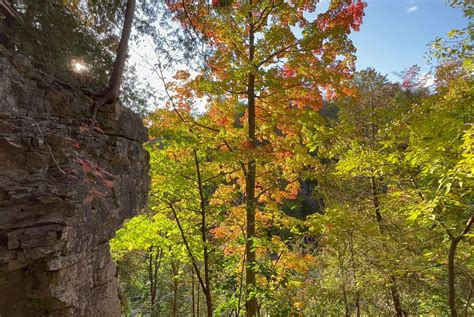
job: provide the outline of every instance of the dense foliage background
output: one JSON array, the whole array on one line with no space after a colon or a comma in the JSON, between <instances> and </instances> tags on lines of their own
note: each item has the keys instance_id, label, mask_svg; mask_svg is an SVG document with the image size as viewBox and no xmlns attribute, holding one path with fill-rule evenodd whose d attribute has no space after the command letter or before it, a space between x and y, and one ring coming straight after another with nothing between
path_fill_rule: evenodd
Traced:
<instances>
[{"instance_id":1,"label":"dense foliage background","mask_svg":"<svg viewBox=\"0 0 474 317\"><path fill-rule=\"evenodd\" d=\"M210 2L182 1L140 1L134 25L135 41L151 41L157 59L146 61L164 87L161 97L140 82L132 64L128 65L121 101L142 114L151 134L147 146L151 160L152 183L148 207L140 215L128 221L110 244L119 268L120 290L124 313L131 316L353 316L452 316L473 314L474 269L472 236L474 154L472 36L473 6L467 1L450 1L450 5L462 9L470 25L433 41L429 55L433 65L433 85L427 86L416 65L401 73L400 82L392 82L372 68L355 71L356 51L348 35L360 29L366 4L358 0L332 0L325 12L314 13L319 1L215 1ZM124 5L121 1L24 1L13 3L25 19L6 31L10 33L12 49L69 73L70 85L95 87L105 84L119 35ZM79 60L91 69L86 76L70 73L71 61ZM161 100L157 105L150 105L152 99Z\"/></svg>"}]
</instances>

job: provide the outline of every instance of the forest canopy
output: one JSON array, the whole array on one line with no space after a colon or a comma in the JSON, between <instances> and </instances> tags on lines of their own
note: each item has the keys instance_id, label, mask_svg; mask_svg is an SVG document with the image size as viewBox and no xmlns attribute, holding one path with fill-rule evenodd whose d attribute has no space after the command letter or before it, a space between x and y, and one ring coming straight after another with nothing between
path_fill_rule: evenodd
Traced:
<instances>
[{"instance_id":1,"label":"forest canopy","mask_svg":"<svg viewBox=\"0 0 474 317\"><path fill-rule=\"evenodd\" d=\"M150 154L151 182L148 205L140 215L129 220L110 243L113 255L118 265L122 308L125 316L466 316L474 315L474 255L472 225L474 221L474 156L472 32L473 5L468 1L451 0L446 4L463 11L469 25L432 39L427 53L432 65L431 86L416 65L401 71L398 82L372 68L357 70L355 62L358 55L350 34L361 31L367 3L361 0L330 0L324 5L318 0L252 0L172 1L136 0L131 40L140 47L151 46L156 58L142 61L152 71L162 90L160 94L138 78L136 67L128 60L122 80L120 102L140 113L150 133L146 148ZM8 48L24 53L48 69L53 64L64 72L57 79L75 87L104 88L109 80L126 19L128 1L1 1L3 20L8 22L7 4L20 17L1 25Z\"/></svg>"}]
</instances>

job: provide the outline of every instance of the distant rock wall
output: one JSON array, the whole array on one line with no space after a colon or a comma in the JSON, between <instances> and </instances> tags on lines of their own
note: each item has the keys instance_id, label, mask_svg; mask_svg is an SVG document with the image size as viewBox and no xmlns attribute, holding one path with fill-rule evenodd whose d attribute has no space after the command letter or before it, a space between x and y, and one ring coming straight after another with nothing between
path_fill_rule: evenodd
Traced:
<instances>
[{"instance_id":1,"label":"distant rock wall","mask_svg":"<svg viewBox=\"0 0 474 317\"><path fill-rule=\"evenodd\" d=\"M89 122L92 100L79 91L60 84L47 73L35 67L22 55L10 55L0 48L0 316L121 316L115 265L111 259L108 242L126 219L138 213L146 204L149 181L148 153L141 146L147 138L147 132L138 116L118 104L105 106L99 111L97 128L91 128Z\"/></svg>"}]
</instances>

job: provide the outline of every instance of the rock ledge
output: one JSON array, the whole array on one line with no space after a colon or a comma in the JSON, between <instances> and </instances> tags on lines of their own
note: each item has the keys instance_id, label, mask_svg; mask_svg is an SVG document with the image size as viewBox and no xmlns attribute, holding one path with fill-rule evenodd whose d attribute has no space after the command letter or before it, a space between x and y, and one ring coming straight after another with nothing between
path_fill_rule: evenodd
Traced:
<instances>
[{"instance_id":1,"label":"rock ledge","mask_svg":"<svg viewBox=\"0 0 474 317\"><path fill-rule=\"evenodd\" d=\"M20 55L11 56L5 51L0 50L0 316L120 316L115 263L111 259L108 242L125 220L138 213L146 204L149 181L148 155L141 145L147 140L147 132L138 116L118 104L105 106L99 111L97 128L92 128L87 123L90 117L92 100L80 92L60 85L47 74L33 67L28 59Z\"/></svg>"}]
</instances>

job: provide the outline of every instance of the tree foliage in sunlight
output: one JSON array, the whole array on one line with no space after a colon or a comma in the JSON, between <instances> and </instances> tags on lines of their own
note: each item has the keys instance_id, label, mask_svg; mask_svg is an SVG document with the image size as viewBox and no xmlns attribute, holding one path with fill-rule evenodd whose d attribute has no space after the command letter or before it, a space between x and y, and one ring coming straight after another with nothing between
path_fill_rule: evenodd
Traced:
<instances>
[{"instance_id":1,"label":"tree foliage in sunlight","mask_svg":"<svg viewBox=\"0 0 474 317\"><path fill-rule=\"evenodd\" d=\"M130 221L118 234L112 246L120 265L133 274L121 275L121 285L129 310L147 315L237 316L346 315L469 315L472 311L473 279L471 231L473 219L472 86L471 71L466 65L467 56L448 51L436 67L433 86L425 88L416 65L403 72L401 83L393 83L373 69L354 72L355 49L347 35L359 29L365 5L362 1L331 1L326 12L314 13L317 3L309 1L216 2L200 6L188 1L167 3L168 14L181 27L180 40L189 39L201 61L192 71L178 70L170 81L164 77L173 55L150 63L163 81L166 98L164 107L149 114L145 119L150 131L149 148L153 178L149 205L144 214ZM205 112L196 111L204 105Z\"/></svg>"}]
</instances>

